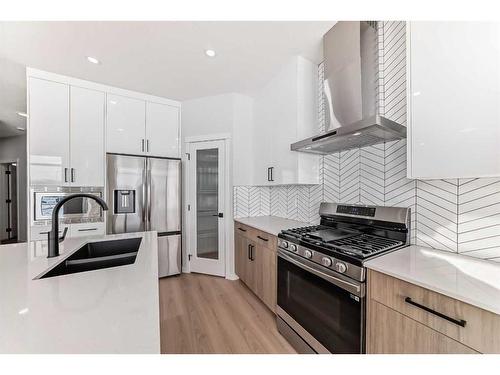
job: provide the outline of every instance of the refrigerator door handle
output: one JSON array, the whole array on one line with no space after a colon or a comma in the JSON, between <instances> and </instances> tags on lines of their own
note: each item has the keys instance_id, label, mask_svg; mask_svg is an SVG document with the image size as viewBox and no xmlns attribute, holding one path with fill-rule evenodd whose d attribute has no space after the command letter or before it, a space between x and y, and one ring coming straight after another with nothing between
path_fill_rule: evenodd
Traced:
<instances>
[{"instance_id":1,"label":"refrigerator door handle","mask_svg":"<svg viewBox=\"0 0 500 375\"><path fill-rule=\"evenodd\" d=\"M142 219L144 223L145 230L147 231L148 229L148 224L147 219L146 221L147 215L146 208L147 198L146 194L147 194L146 188L147 180L147 159L144 159L144 167L142 173L143 177L142 192Z\"/></svg>"},{"instance_id":2,"label":"refrigerator door handle","mask_svg":"<svg viewBox=\"0 0 500 375\"><path fill-rule=\"evenodd\" d=\"M151 173L151 169L149 164L148 162L147 175L147 193L148 197L147 202L147 212L148 220L147 218L148 227L147 225L148 230L150 230L151 216L151 186L152 182Z\"/></svg>"}]
</instances>

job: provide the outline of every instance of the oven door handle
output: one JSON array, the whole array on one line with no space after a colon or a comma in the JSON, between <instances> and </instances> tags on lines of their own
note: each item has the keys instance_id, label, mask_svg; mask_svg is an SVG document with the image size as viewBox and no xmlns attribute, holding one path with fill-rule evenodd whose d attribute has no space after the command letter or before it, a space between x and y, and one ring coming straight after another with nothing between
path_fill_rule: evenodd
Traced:
<instances>
[{"instance_id":1,"label":"oven door handle","mask_svg":"<svg viewBox=\"0 0 500 375\"><path fill-rule=\"evenodd\" d=\"M278 250L278 256L302 269L312 273L317 276L333 284L358 296L363 297L361 294L362 290L361 285L355 284L350 282L333 276L320 271L297 260L293 257Z\"/></svg>"}]
</instances>

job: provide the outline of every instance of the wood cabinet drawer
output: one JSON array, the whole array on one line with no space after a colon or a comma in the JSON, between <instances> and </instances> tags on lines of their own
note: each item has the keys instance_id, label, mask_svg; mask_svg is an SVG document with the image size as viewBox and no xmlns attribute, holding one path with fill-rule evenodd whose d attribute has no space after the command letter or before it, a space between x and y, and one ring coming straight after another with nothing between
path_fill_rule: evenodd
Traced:
<instances>
[{"instance_id":1,"label":"wood cabinet drawer","mask_svg":"<svg viewBox=\"0 0 500 375\"><path fill-rule=\"evenodd\" d=\"M372 300L370 302L369 331L368 335L367 352L371 354L456 354L476 353L474 350L404 315L382 304Z\"/></svg>"},{"instance_id":2,"label":"wood cabinet drawer","mask_svg":"<svg viewBox=\"0 0 500 375\"><path fill-rule=\"evenodd\" d=\"M257 244L262 246L275 252L277 247L277 237L268 233L249 226L241 223L235 220L235 231L246 237Z\"/></svg>"},{"instance_id":3,"label":"wood cabinet drawer","mask_svg":"<svg viewBox=\"0 0 500 375\"><path fill-rule=\"evenodd\" d=\"M252 229L252 228L245 225L236 221L234 223L235 233L237 233L243 236L248 238Z\"/></svg>"},{"instance_id":4,"label":"wood cabinet drawer","mask_svg":"<svg viewBox=\"0 0 500 375\"><path fill-rule=\"evenodd\" d=\"M441 294L375 271L369 270L368 277L369 298L377 301L437 331L482 353L500 353L500 316ZM462 322L463 326L456 323ZM452 319L456 322L451 321L447 318Z\"/></svg>"}]
</instances>

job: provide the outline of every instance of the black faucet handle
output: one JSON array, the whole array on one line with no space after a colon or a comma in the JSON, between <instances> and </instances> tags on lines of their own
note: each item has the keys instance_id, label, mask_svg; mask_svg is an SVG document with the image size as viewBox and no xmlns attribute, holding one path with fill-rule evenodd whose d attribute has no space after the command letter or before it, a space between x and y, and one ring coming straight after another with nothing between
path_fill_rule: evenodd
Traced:
<instances>
[{"instance_id":1,"label":"black faucet handle","mask_svg":"<svg viewBox=\"0 0 500 375\"><path fill-rule=\"evenodd\" d=\"M58 241L60 242L64 241L65 238L68 230L68 227L65 227L63 233L61 237L59 237Z\"/></svg>"}]
</instances>

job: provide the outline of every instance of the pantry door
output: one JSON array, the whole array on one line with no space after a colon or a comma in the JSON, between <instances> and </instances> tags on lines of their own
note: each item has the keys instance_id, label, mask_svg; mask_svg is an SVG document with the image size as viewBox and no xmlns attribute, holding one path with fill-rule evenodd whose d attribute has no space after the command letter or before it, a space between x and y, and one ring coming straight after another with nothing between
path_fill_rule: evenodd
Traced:
<instances>
[{"instance_id":1,"label":"pantry door","mask_svg":"<svg viewBox=\"0 0 500 375\"><path fill-rule=\"evenodd\" d=\"M189 230L188 234L189 240L188 258L190 271L220 276L225 276L225 259L226 255L225 232L225 204L226 200L225 193L225 157L226 153L224 140L194 142L189 144L188 173L188 183L189 195L188 200Z\"/></svg>"}]
</instances>

